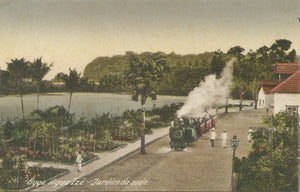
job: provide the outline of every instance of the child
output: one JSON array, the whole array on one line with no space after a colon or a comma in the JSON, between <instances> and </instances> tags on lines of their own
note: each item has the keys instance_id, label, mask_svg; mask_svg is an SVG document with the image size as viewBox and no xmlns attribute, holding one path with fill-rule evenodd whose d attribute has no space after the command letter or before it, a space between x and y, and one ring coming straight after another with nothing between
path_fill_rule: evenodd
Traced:
<instances>
[{"instance_id":1,"label":"child","mask_svg":"<svg viewBox=\"0 0 300 192\"><path fill-rule=\"evenodd\" d=\"M76 158L76 162L78 167L78 172L81 172L81 167L83 158L82 157L80 153L81 152L76 152L77 156Z\"/></svg>"}]
</instances>

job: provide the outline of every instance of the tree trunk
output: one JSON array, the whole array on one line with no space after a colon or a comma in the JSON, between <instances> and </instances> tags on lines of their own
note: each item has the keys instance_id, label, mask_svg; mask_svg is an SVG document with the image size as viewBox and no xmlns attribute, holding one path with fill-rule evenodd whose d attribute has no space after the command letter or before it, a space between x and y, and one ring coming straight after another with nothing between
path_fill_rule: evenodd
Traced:
<instances>
[{"instance_id":1,"label":"tree trunk","mask_svg":"<svg viewBox=\"0 0 300 192\"><path fill-rule=\"evenodd\" d=\"M225 113L228 113L228 103L225 107Z\"/></svg>"},{"instance_id":2,"label":"tree trunk","mask_svg":"<svg viewBox=\"0 0 300 192\"><path fill-rule=\"evenodd\" d=\"M242 104L243 96L246 92L247 91L242 91L242 86L240 89L240 98L239 111L242 111Z\"/></svg>"},{"instance_id":3,"label":"tree trunk","mask_svg":"<svg viewBox=\"0 0 300 192\"><path fill-rule=\"evenodd\" d=\"M72 91L70 94L69 106L68 107L68 113L70 110L71 103L72 97Z\"/></svg>"},{"instance_id":4,"label":"tree trunk","mask_svg":"<svg viewBox=\"0 0 300 192\"><path fill-rule=\"evenodd\" d=\"M42 143L43 142L42 144L44 154L45 152L45 140L46 140L44 135Z\"/></svg>"},{"instance_id":5,"label":"tree trunk","mask_svg":"<svg viewBox=\"0 0 300 192\"><path fill-rule=\"evenodd\" d=\"M34 142L33 155L33 161L35 159L36 145L36 137L37 137L35 132L34 137Z\"/></svg>"},{"instance_id":6,"label":"tree trunk","mask_svg":"<svg viewBox=\"0 0 300 192\"><path fill-rule=\"evenodd\" d=\"M95 142L96 133L96 129L95 127L93 138L93 150L95 153L95 147L96 143Z\"/></svg>"},{"instance_id":7,"label":"tree trunk","mask_svg":"<svg viewBox=\"0 0 300 192\"><path fill-rule=\"evenodd\" d=\"M40 84L41 83L37 82L37 109L39 109L39 94Z\"/></svg>"},{"instance_id":8,"label":"tree trunk","mask_svg":"<svg viewBox=\"0 0 300 192\"><path fill-rule=\"evenodd\" d=\"M228 113L228 99L226 100L225 113Z\"/></svg>"},{"instance_id":9,"label":"tree trunk","mask_svg":"<svg viewBox=\"0 0 300 192\"><path fill-rule=\"evenodd\" d=\"M255 107L254 105L254 109L257 109L257 99L255 98L254 103Z\"/></svg>"},{"instance_id":10,"label":"tree trunk","mask_svg":"<svg viewBox=\"0 0 300 192\"><path fill-rule=\"evenodd\" d=\"M239 111L242 111L242 100L240 98Z\"/></svg>"},{"instance_id":11,"label":"tree trunk","mask_svg":"<svg viewBox=\"0 0 300 192\"><path fill-rule=\"evenodd\" d=\"M52 148L53 152L52 152L54 155L55 151L55 143L54 145L55 141L54 143L55 138L53 138L53 139L52 143L53 141L52 146L53 144Z\"/></svg>"},{"instance_id":12,"label":"tree trunk","mask_svg":"<svg viewBox=\"0 0 300 192\"><path fill-rule=\"evenodd\" d=\"M25 122L25 114L24 110L23 97L22 92L20 92L20 94L21 106L22 112L23 122Z\"/></svg>"},{"instance_id":13,"label":"tree trunk","mask_svg":"<svg viewBox=\"0 0 300 192\"><path fill-rule=\"evenodd\" d=\"M144 133L145 121L145 104L146 103L142 102L141 115L141 124L140 128L141 134L141 154L145 154L146 153L145 150L145 137Z\"/></svg>"},{"instance_id":14,"label":"tree trunk","mask_svg":"<svg viewBox=\"0 0 300 192\"><path fill-rule=\"evenodd\" d=\"M239 111L242 111L242 88L240 88L240 100L239 107Z\"/></svg>"},{"instance_id":15,"label":"tree trunk","mask_svg":"<svg viewBox=\"0 0 300 192\"><path fill-rule=\"evenodd\" d=\"M51 153L51 138L49 138L48 148L48 152Z\"/></svg>"}]
</instances>

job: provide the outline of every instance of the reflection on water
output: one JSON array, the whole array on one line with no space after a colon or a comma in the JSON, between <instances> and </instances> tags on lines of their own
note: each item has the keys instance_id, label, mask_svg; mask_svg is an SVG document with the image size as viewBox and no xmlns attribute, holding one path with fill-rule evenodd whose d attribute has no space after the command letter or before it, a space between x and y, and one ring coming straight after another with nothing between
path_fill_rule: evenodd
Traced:
<instances>
[{"instance_id":1,"label":"reflection on water","mask_svg":"<svg viewBox=\"0 0 300 192\"><path fill-rule=\"evenodd\" d=\"M130 95L113 94L105 93L74 93L72 97L72 101L70 111L71 112L76 114L76 119L82 116L86 116L89 118L93 117L97 114L110 113L114 115L118 115L122 114L125 110L130 109L136 110L136 109L140 108L140 102L132 101ZM9 96L5 97L0 97L0 120L6 119L7 117L12 118L21 118L22 116L20 100L19 96ZM43 110L49 107L57 105L61 106L68 107L69 99L70 98L68 93L57 93L55 94L40 95L40 109ZM151 109L154 107L160 107L174 103L178 103L183 102L185 97L163 96L158 96L157 100L153 101L149 98L146 103L146 111ZM26 115L35 109L36 109L37 98L34 94L32 95L26 95L23 97L24 101L24 107Z\"/></svg>"}]
</instances>

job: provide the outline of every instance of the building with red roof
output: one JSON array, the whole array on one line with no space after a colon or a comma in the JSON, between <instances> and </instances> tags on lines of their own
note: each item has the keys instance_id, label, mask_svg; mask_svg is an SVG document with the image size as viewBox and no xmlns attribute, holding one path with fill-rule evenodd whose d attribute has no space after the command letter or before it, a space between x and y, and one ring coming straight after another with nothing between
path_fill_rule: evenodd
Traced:
<instances>
[{"instance_id":1,"label":"building with red roof","mask_svg":"<svg viewBox=\"0 0 300 192\"><path fill-rule=\"evenodd\" d=\"M259 87L258 98L257 103L258 101L257 106L258 108L262 108L266 107L273 106L274 101L273 97L273 93L272 95L271 91L274 87L275 88L278 83L273 81L261 81Z\"/></svg>"},{"instance_id":2,"label":"building with red roof","mask_svg":"<svg viewBox=\"0 0 300 192\"><path fill-rule=\"evenodd\" d=\"M276 74L278 74L278 83L280 83L286 79L300 69L300 63L276 63Z\"/></svg>"},{"instance_id":3,"label":"building with red roof","mask_svg":"<svg viewBox=\"0 0 300 192\"><path fill-rule=\"evenodd\" d=\"M298 69L291 75L286 79L279 83L276 87L269 91L274 94L274 114L275 114L281 111L285 111L291 114L295 114L298 115L299 113L300 97L300 69ZM279 69L281 73L282 72L284 71L283 69ZM299 64L295 65L292 66L296 67L295 66L299 67Z\"/></svg>"}]
</instances>

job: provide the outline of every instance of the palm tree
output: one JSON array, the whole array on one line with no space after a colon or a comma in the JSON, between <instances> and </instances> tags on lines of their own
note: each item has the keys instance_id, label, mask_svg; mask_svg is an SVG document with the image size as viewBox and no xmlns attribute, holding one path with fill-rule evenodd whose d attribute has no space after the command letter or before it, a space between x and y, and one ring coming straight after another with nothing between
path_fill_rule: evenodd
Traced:
<instances>
[{"instance_id":1,"label":"palm tree","mask_svg":"<svg viewBox=\"0 0 300 192\"><path fill-rule=\"evenodd\" d=\"M80 75L82 75L75 70L77 69L73 69L73 70L69 68L69 75L65 75L63 78L63 79L65 83L66 90L70 93L70 101L69 99L68 113L70 110L71 102L72 98L72 94L77 90L80 84Z\"/></svg>"},{"instance_id":2,"label":"palm tree","mask_svg":"<svg viewBox=\"0 0 300 192\"><path fill-rule=\"evenodd\" d=\"M50 70L53 65L53 63L52 62L49 66L47 63L43 63L42 60L42 58L36 58L32 64L31 62L30 69L30 73L32 80L36 82L37 88L37 109L39 109L39 100L40 84L44 77Z\"/></svg>"},{"instance_id":3,"label":"palm tree","mask_svg":"<svg viewBox=\"0 0 300 192\"><path fill-rule=\"evenodd\" d=\"M141 123L140 127L141 135L141 154L145 154L145 137L144 133L145 111L145 104L148 97L151 97L154 101L156 98L156 91L158 84L162 80L164 76L169 70L165 57L166 56L159 52L155 53L146 53L144 57L142 58L137 57L133 52L127 52L126 54L129 60L129 66L125 73L128 84L132 86L133 90L132 96L132 100L138 101L140 95L141 107Z\"/></svg>"},{"instance_id":4,"label":"palm tree","mask_svg":"<svg viewBox=\"0 0 300 192\"><path fill-rule=\"evenodd\" d=\"M19 59L12 59L10 63L9 61L7 64L7 69L10 75L10 77L12 77L16 84L17 92L20 95L21 105L23 120L25 122L24 108L23 99L23 88L25 80L25 79L29 77L29 72L28 68L29 62L27 61L23 58Z\"/></svg>"}]
</instances>

